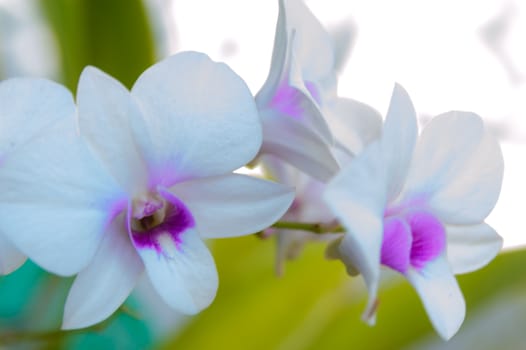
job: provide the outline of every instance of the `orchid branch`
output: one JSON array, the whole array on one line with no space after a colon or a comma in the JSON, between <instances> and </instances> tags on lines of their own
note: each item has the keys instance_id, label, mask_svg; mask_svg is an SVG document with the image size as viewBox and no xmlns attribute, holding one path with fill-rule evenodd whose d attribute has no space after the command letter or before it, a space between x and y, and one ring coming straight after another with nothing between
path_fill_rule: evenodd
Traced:
<instances>
[{"instance_id":1,"label":"orchid branch","mask_svg":"<svg viewBox=\"0 0 526 350\"><path fill-rule=\"evenodd\" d=\"M295 222L283 221L279 221L270 226L273 228L279 229L298 230L311 232L317 234L338 233L342 233L346 230L336 221L328 223L309 223Z\"/></svg>"}]
</instances>

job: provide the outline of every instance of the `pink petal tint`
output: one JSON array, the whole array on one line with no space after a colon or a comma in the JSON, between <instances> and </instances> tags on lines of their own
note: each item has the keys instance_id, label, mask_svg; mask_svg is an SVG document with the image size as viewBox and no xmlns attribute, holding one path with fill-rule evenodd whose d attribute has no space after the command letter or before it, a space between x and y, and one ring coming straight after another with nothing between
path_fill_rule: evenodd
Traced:
<instances>
[{"instance_id":1,"label":"pink petal tint","mask_svg":"<svg viewBox=\"0 0 526 350\"><path fill-rule=\"evenodd\" d=\"M304 100L303 93L295 87L291 86L284 82L283 81L270 102L270 106L285 115L290 116L296 119L301 119L304 111L302 104ZM314 83L307 81L305 83L305 87L311 95L312 99L319 104L321 101L319 92Z\"/></svg>"},{"instance_id":2,"label":"pink petal tint","mask_svg":"<svg viewBox=\"0 0 526 350\"><path fill-rule=\"evenodd\" d=\"M422 269L429 262L433 260L443 252L446 246L446 238L444 226L434 215L425 210L418 208L412 208L401 211L387 211L384 220L384 236L381 251L381 263L403 274L411 267L418 270Z\"/></svg>"},{"instance_id":3,"label":"pink petal tint","mask_svg":"<svg viewBox=\"0 0 526 350\"><path fill-rule=\"evenodd\" d=\"M137 249L155 249L158 253L162 254L162 249L160 241L161 236L168 235L177 248L182 242L182 234L190 228L195 226L194 218L183 202L169 192L163 191L160 196L151 196L146 200L134 202L129 225L133 243Z\"/></svg>"},{"instance_id":4,"label":"pink petal tint","mask_svg":"<svg viewBox=\"0 0 526 350\"><path fill-rule=\"evenodd\" d=\"M305 81L305 87L309 92L314 100L315 101L319 104L321 105L321 98L320 93L317 88L315 84L309 81Z\"/></svg>"}]
</instances>

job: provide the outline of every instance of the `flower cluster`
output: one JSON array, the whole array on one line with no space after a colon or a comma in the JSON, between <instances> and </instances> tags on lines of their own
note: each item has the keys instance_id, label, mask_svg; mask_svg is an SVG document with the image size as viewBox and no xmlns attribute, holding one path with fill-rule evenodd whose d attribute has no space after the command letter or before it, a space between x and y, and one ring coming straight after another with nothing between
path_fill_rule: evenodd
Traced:
<instances>
[{"instance_id":1,"label":"flower cluster","mask_svg":"<svg viewBox=\"0 0 526 350\"><path fill-rule=\"evenodd\" d=\"M498 200L504 165L499 146L475 113L451 112L435 117L418 137L415 109L406 91L396 84L384 123L379 113L363 103L338 96L335 50L328 33L301 0L280 0L274 48L269 76L254 98L243 80L225 64L213 62L204 54L184 51L147 68L130 91L113 78L91 66L81 73L76 98L60 84L40 79L18 78L0 82L0 182L4 188L0 193L0 273L7 274L17 269L28 257L45 269L60 276L76 275L65 304L63 329L84 328L106 319L126 300L144 271L161 298L174 309L187 314L199 313L213 301L219 282L212 255L202 240L262 233L277 236L277 268L281 273L285 259L297 256L303 244L311 240L328 241L327 256L342 260L350 275L362 274L370 295L363 319L374 324L381 265L402 274L415 287L437 332L447 340L456 333L464 318L465 302L453 274L473 271L487 264L500 251L501 239L484 220ZM233 172L248 163L259 163L270 181Z\"/></svg>"}]
</instances>

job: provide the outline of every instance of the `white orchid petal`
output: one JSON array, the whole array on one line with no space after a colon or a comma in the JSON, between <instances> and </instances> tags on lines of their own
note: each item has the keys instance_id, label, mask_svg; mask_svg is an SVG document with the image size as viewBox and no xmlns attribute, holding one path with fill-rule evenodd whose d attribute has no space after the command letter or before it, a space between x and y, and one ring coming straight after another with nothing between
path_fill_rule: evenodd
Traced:
<instances>
[{"instance_id":1,"label":"white orchid petal","mask_svg":"<svg viewBox=\"0 0 526 350\"><path fill-rule=\"evenodd\" d=\"M294 192L292 188L279 184L239 174L227 175L202 179L180 183L170 189L189 209L195 219L197 229L202 237L211 238L232 237L254 233L264 229L276 222L288 209L294 198Z\"/></svg>"},{"instance_id":2,"label":"white orchid petal","mask_svg":"<svg viewBox=\"0 0 526 350\"><path fill-rule=\"evenodd\" d=\"M296 60L293 47L295 40L294 31L289 39L290 43L287 49L286 58L282 71L282 75L274 90L266 92L272 95L265 97L260 92L256 99L258 102L258 107L260 111L268 108L272 110L283 118L290 118L294 119L322 137L328 143L332 143L333 139L331 132L321 112L322 97L318 87L314 82L306 81L303 78L300 64ZM262 113L263 122L265 122L266 113Z\"/></svg>"},{"instance_id":3,"label":"white orchid petal","mask_svg":"<svg viewBox=\"0 0 526 350\"><path fill-rule=\"evenodd\" d=\"M327 29L333 43L334 51L334 69L339 74L343 72L352 53L352 50L357 41L358 35L358 26L352 18L348 18L334 24Z\"/></svg>"},{"instance_id":4,"label":"white orchid petal","mask_svg":"<svg viewBox=\"0 0 526 350\"><path fill-rule=\"evenodd\" d=\"M380 270L380 253L383 237L383 217L386 205L387 185L382 162L381 148L379 143L373 143L368 147L333 179L327 186L324 199L346 229L345 237L340 246L340 253L349 260L348 263L353 269L357 269L364 276L370 295L369 302L364 316L370 323L374 323L374 313L376 293Z\"/></svg>"},{"instance_id":5,"label":"white orchid petal","mask_svg":"<svg viewBox=\"0 0 526 350\"><path fill-rule=\"evenodd\" d=\"M265 82L255 97L258 106L265 106L269 104L275 92L285 76L285 66L287 59L288 35L285 23L285 13L283 1L279 1L279 9L275 35L271 62L269 74Z\"/></svg>"},{"instance_id":6,"label":"white orchid petal","mask_svg":"<svg viewBox=\"0 0 526 350\"><path fill-rule=\"evenodd\" d=\"M332 211L322 199L323 194L325 190L326 184L317 181L301 173L300 174L301 183L296 187L297 199L301 207L298 213L298 221L309 222L330 223L335 222L336 218Z\"/></svg>"},{"instance_id":7,"label":"white orchid petal","mask_svg":"<svg viewBox=\"0 0 526 350\"><path fill-rule=\"evenodd\" d=\"M257 103L260 111L270 108L284 117L295 118L313 132L320 135L325 142L333 144L333 137L320 109L323 104L324 96L329 93L324 83L332 78L333 59L332 44L330 38L321 25L309 10L302 2L288 1L279 1L279 14L271 68L267 80L256 97ZM264 124L266 116L262 115ZM312 42L316 39L320 42Z\"/></svg>"},{"instance_id":8,"label":"white orchid petal","mask_svg":"<svg viewBox=\"0 0 526 350\"><path fill-rule=\"evenodd\" d=\"M448 224L461 225L478 224L486 217L493 208L499 195L503 176L503 159L501 150L495 138L483 127L482 120L476 114L465 112L450 112L434 118L424 130L415 152L415 160L408 178L406 192L412 194L425 194L433 211L443 221Z\"/></svg>"},{"instance_id":9,"label":"white orchid petal","mask_svg":"<svg viewBox=\"0 0 526 350\"><path fill-rule=\"evenodd\" d=\"M332 100L330 105L325 108L327 120L337 141L353 154L357 154L361 152L365 146L380 137L382 128L382 118L379 112L367 105L358 101L346 98L339 98Z\"/></svg>"},{"instance_id":10,"label":"white orchid petal","mask_svg":"<svg viewBox=\"0 0 526 350\"><path fill-rule=\"evenodd\" d=\"M335 216L322 199L320 200L325 189L325 184L309 176L274 156L267 154L260 158L267 175L275 181L295 188L296 192L296 197L292 206L294 214L290 215L291 210L289 209L286 220L309 222L316 222L327 223L335 220Z\"/></svg>"},{"instance_id":11,"label":"white orchid petal","mask_svg":"<svg viewBox=\"0 0 526 350\"><path fill-rule=\"evenodd\" d=\"M26 256L22 253L2 234L0 234L0 275L5 275L10 273L14 271L23 265L26 260Z\"/></svg>"},{"instance_id":12,"label":"white orchid petal","mask_svg":"<svg viewBox=\"0 0 526 350\"><path fill-rule=\"evenodd\" d=\"M502 247L503 241L501 237L496 233L494 229L485 223L476 225L460 226L446 226L447 234L447 250L448 260L454 273L459 274L471 272L480 269L491 261L499 252Z\"/></svg>"},{"instance_id":13,"label":"white orchid petal","mask_svg":"<svg viewBox=\"0 0 526 350\"><path fill-rule=\"evenodd\" d=\"M285 73L288 73L285 83L289 85L292 89L297 89L298 93L294 102L298 105L299 110L301 110L301 115L299 117L306 126L317 133L328 143L333 143L333 137L330 129L322 113L321 109L324 104L324 95L323 86L319 86L315 81L306 80L303 74L301 62L298 61L295 49L297 43L295 31L290 39L289 51L287 65L285 68Z\"/></svg>"},{"instance_id":14,"label":"white orchid petal","mask_svg":"<svg viewBox=\"0 0 526 350\"><path fill-rule=\"evenodd\" d=\"M136 140L141 136L143 145L149 142L143 118L130 93L121 83L103 72L93 67L86 67L80 77L77 94L79 126L81 135L88 140L90 145L102 161L105 167L131 195L143 192L147 187L147 169L140 146Z\"/></svg>"},{"instance_id":15,"label":"white orchid petal","mask_svg":"<svg viewBox=\"0 0 526 350\"><path fill-rule=\"evenodd\" d=\"M254 99L244 81L225 64L213 62L206 55L194 52L185 52L170 57L146 70L137 81L132 90L132 94L137 100L144 114L152 143L152 147L146 147L146 157L154 170L153 183L169 186L176 182L192 178L219 175L232 171L244 165L253 159L261 146L261 127Z\"/></svg>"},{"instance_id":16,"label":"white orchid petal","mask_svg":"<svg viewBox=\"0 0 526 350\"><path fill-rule=\"evenodd\" d=\"M8 237L20 250L45 269L60 275L70 275L76 273L88 264L95 253L106 226L119 209L118 205L126 199L117 183L100 167L76 133L76 126L72 117L61 122L11 153L0 169L0 182L7 185L0 192L0 211L7 214L0 221L0 231Z\"/></svg>"},{"instance_id":17,"label":"white orchid petal","mask_svg":"<svg viewBox=\"0 0 526 350\"><path fill-rule=\"evenodd\" d=\"M332 154L329 145L317 134L300 123L288 118L269 112L263 120L263 125L264 141L262 149L262 153L270 153L280 158L313 177L323 182L328 181L339 169L338 163Z\"/></svg>"},{"instance_id":18,"label":"white orchid petal","mask_svg":"<svg viewBox=\"0 0 526 350\"><path fill-rule=\"evenodd\" d=\"M306 80L313 81L317 81L324 78L333 71L334 59L334 49L332 45L331 37L318 20L302 0L281 0L285 14L285 23L288 33L294 30L297 34L296 54L302 69L302 74Z\"/></svg>"},{"instance_id":19,"label":"white orchid petal","mask_svg":"<svg viewBox=\"0 0 526 350\"><path fill-rule=\"evenodd\" d=\"M47 128L59 120L73 116L75 112L75 106L71 92L59 84L44 79L14 78L0 82L0 103L1 107L0 120L1 125L0 132L0 162L18 147L23 145Z\"/></svg>"},{"instance_id":20,"label":"white orchid petal","mask_svg":"<svg viewBox=\"0 0 526 350\"><path fill-rule=\"evenodd\" d=\"M362 249L376 249L375 242L368 242L358 241L356 236L351 234L347 233L339 245L336 255L345 265L349 275L354 276L358 274L362 274L368 293L368 299L366 307L362 315L362 319L370 325L374 325L376 321L377 297L380 269L380 264L375 261L374 253L367 256L367 252ZM379 224L375 223L377 229Z\"/></svg>"},{"instance_id":21,"label":"white orchid petal","mask_svg":"<svg viewBox=\"0 0 526 350\"><path fill-rule=\"evenodd\" d=\"M419 295L430 319L435 329L443 339L448 340L458 331L465 317L465 302L457 282L451 270L446 258L445 253L434 260L429 262L422 270L418 271L412 269L407 272L406 276Z\"/></svg>"},{"instance_id":22,"label":"white orchid petal","mask_svg":"<svg viewBox=\"0 0 526 350\"><path fill-rule=\"evenodd\" d=\"M105 233L98 250L91 263L78 274L69 292L65 306L62 329L75 329L87 327L105 320L124 302L135 286L144 268L143 264L129 238L124 215L121 215L114 220Z\"/></svg>"},{"instance_id":23,"label":"white orchid petal","mask_svg":"<svg viewBox=\"0 0 526 350\"><path fill-rule=\"evenodd\" d=\"M417 126L416 113L410 98L408 94L402 86L396 84L393 91L383 130L382 141L383 154L387 175L389 179L388 186L388 200L391 201L395 199L403 188L411 162L418 133Z\"/></svg>"},{"instance_id":24,"label":"white orchid petal","mask_svg":"<svg viewBox=\"0 0 526 350\"><path fill-rule=\"evenodd\" d=\"M176 310L186 314L195 314L208 307L215 297L218 286L218 277L214 261L208 249L199 237L195 229L189 228L178 235L179 241L175 241L170 233L162 234L157 237L159 250L152 247L136 247L144 263L148 275L155 289L166 303Z\"/></svg>"}]
</instances>

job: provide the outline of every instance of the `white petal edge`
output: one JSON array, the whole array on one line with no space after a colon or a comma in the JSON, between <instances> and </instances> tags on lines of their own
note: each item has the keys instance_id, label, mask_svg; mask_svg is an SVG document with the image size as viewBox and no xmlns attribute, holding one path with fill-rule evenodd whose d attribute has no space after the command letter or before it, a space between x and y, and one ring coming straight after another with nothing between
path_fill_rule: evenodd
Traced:
<instances>
[{"instance_id":1,"label":"white petal edge","mask_svg":"<svg viewBox=\"0 0 526 350\"><path fill-rule=\"evenodd\" d=\"M337 141L350 152L355 155L359 154L363 149L367 145L375 140L379 139L382 132L382 118L379 112L367 105L358 101L346 98L336 98L324 109L330 127Z\"/></svg>"},{"instance_id":2,"label":"white petal edge","mask_svg":"<svg viewBox=\"0 0 526 350\"><path fill-rule=\"evenodd\" d=\"M276 26L275 36L270 68L268 76L265 82L255 97L258 106L265 106L269 103L282 80L285 68L285 63L287 58L288 36L285 24L285 14L283 1L279 1L279 7L278 18Z\"/></svg>"},{"instance_id":3,"label":"white petal edge","mask_svg":"<svg viewBox=\"0 0 526 350\"><path fill-rule=\"evenodd\" d=\"M14 271L24 264L27 259L25 255L21 252L2 234L0 234L0 275L5 275L10 273Z\"/></svg>"},{"instance_id":4,"label":"white petal edge","mask_svg":"<svg viewBox=\"0 0 526 350\"><path fill-rule=\"evenodd\" d=\"M471 272L482 268L495 258L502 248L503 240L492 227L484 223L476 225L458 226L446 226L447 238L447 250L448 260L454 274L461 274Z\"/></svg>"},{"instance_id":5,"label":"white petal edge","mask_svg":"<svg viewBox=\"0 0 526 350\"><path fill-rule=\"evenodd\" d=\"M407 272L406 277L418 293L433 326L440 336L445 340L449 340L459 329L465 317L466 308L464 298L456 280L447 261L445 253L434 260L429 262L422 270L418 271L411 269Z\"/></svg>"},{"instance_id":6,"label":"white petal edge","mask_svg":"<svg viewBox=\"0 0 526 350\"><path fill-rule=\"evenodd\" d=\"M292 30L296 31L297 35L296 54L302 70L302 75L306 80L315 81L322 79L333 72L334 66L334 49L332 45L331 37L319 21L302 0L281 0L285 14L285 24L289 35Z\"/></svg>"},{"instance_id":7,"label":"white petal edge","mask_svg":"<svg viewBox=\"0 0 526 350\"><path fill-rule=\"evenodd\" d=\"M357 41L358 35L358 27L356 22L350 18L346 18L335 23L330 26L327 29L332 41L334 49L334 69L339 75L343 72L350 57L353 49Z\"/></svg>"},{"instance_id":8,"label":"white petal edge","mask_svg":"<svg viewBox=\"0 0 526 350\"><path fill-rule=\"evenodd\" d=\"M294 190L290 187L269 181L238 174L220 176L184 182L171 187L170 190L176 197L180 198L189 209L195 220L197 229L200 235L205 238L213 238L234 237L258 232L268 227L281 218L291 204L294 198Z\"/></svg>"},{"instance_id":9,"label":"white petal edge","mask_svg":"<svg viewBox=\"0 0 526 350\"><path fill-rule=\"evenodd\" d=\"M434 118L424 130L415 152L415 160L407 184L407 193L422 193L427 196L435 214L443 221L448 224L464 225L477 224L483 221L493 208L499 196L502 183L504 168L503 156L499 145L495 138L484 127L481 118L475 114L466 112L449 112Z\"/></svg>"},{"instance_id":10,"label":"white petal edge","mask_svg":"<svg viewBox=\"0 0 526 350\"><path fill-rule=\"evenodd\" d=\"M68 295L65 306L62 328L66 330L88 327L104 320L117 310L126 299L135 286L144 269L144 265L129 238L123 213L115 219L105 233L98 250L91 263L77 275Z\"/></svg>"},{"instance_id":11,"label":"white petal edge","mask_svg":"<svg viewBox=\"0 0 526 350\"><path fill-rule=\"evenodd\" d=\"M212 61L208 56L195 52L182 52L166 59L152 66L143 73L132 88L132 94L142 109L153 146L145 146L146 159L151 163L152 179L154 183L170 186L177 182L189 179L224 174L245 165L255 157L260 148L262 140L261 124L254 99L246 83L225 64Z\"/></svg>"},{"instance_id":12,"label":"white petal edge","mask_svg":"<svg viewBox=\"0 0 526 350\"><path fill-rule=\"evenodd\" d=\"M380 271L380 254L383 237L383 215L386 207L387 181L384 175L380 143L375 142L368 147L333 179L327 186L324 196L325 201L346 229L346 233L343 240L339 246L339 252L350 271L357 270L363 275L369 294L369 301L363 316L368 323L373 324L375 319L376 296Z\"/></svg>"},{"instance_id":13,"label":"white petal edge","mask_svg":"<svg viewBox=\"0 0 526 350\"><path fill-rule=\"evenodd\" d=\"M297 40L296 39L296 31L292 31L290 38L290 43L288 56L285 69L287 82L289 86L296 89L300 92L301 104L303 112L301 117L305 119L306 126L321 136L326 142L331 144L333 141L333 136L325 118L321 110L325 103L325 95L327 94L322 84L315 81L308 81L303 75L301 63L298 60L296 53ZM311 83L317 90L318 97L320 101L316 101L315 97L307 88L306 83Z\"/></svg>"},{"instance_id":14,"label":"white petal edge","mask_svg":"<svg viewBox=\"0 0 526 350\"><path fill-rule=\"evenodd\" d=\"M81 74L77 91L78 115L80 133L88 142L104 165L107 170L123 187L132 196L139 194L147 190L148 182L147 168L141 147L147 145L151 148L143 118L130 93L122 84L110 76L94 67L86 67ZM140 137L143 139L140 145L136 139Z\"/></svg>"},{"instance_id":15,"label":"white petal edge","mask_svg":"<svg viewBox=\"0 0 526 350\"><path fill-rule=\"evenodd\" d=\"M215 297L218 286L218 276L214 261L208 249L194 228L189 228L181 234L181 242L176 244L168 234L158 236L161 252L148 248L136 248L142 259L151 282L159 295L172 308L185 314L195 314L209 306Z\"/></svg>"},{"instance_id":16,"label":"white petal edge","mask_svg":"<svg viewBox=\"0 0 526 350\"><path fill-rule=\"evenodd\" d=\"M300 123L293 120L271 112L267 111L263 120L264 143L261 151L263 154L268 153L276 156L292 165L300 170L322 182L326 182L336 174L339 169L339 165L332 153L330 147L322 137Z\"/></svg>"},{"instance_id":17,"label":"white petal edge","mask_svg":"<svg viewBox=\"0 0 526 350\"><path fill-rule=\"evenodd\" d=\"M51 125L64 118L72 117L75 112L75 106L71 92L61 85L44 79L19 78L13 78L0 82L0 103L1 107L0 120L1 125L0 132L0 163L10 152L23 145Z\"/></svg>"},{"instance_id":18,"label":"white petal edge","mask_svg":"<svg viewBox=\"0 0 526 350\"><path fill-rule=\"evenodd\" d=\"M89 263L94 255L106 226L125 197L117 183L103 171L99 163L92 158L90 153L76 133L76 125L73 118L63 120L25 145L17 148L5 161L0 172L0 182L6 184L0 194L0 211L9 214L4 216L0 222L0 231L8 237L14 245L36 263L45 269L59 275L71 275L77 273Z\"/></svg>"},{"instance_id":19,"label":"white petal edge","mask_svg":"<svg viewBox=\"0 0 526 350\"><path fill-rule=\"evenodd\" d=\"M404 186L411 162L416 141L418 134L416 113L411 100L406 90L400 84L395 84L389 107L383 129L382 140L382 150L388 178L388 201L392 201L397 197Z\"/></svg>"}]
</instances>

